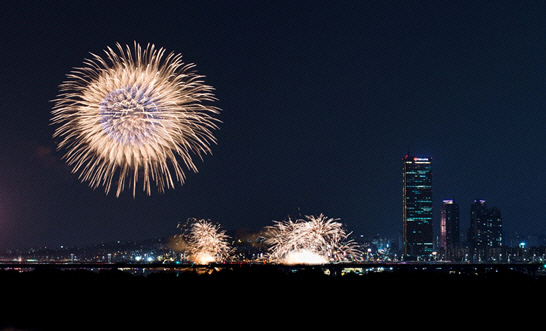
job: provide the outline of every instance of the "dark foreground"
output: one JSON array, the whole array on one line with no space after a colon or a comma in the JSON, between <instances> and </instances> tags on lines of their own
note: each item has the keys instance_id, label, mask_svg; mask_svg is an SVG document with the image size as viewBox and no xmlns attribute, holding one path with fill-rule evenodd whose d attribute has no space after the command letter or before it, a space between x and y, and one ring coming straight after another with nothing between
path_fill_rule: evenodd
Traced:
<instances>
[{"instance_id":1,"label":"dark foreground","mask_svg":"<svg viewBox=\"0 0 546 331\"><path fill-rule=\"evenodd\" d=\"M543 299L546 294L546 277L501 268L476 274L453 274L437 272L401 270L363 275L327 276L318 268L303 268L297 272L287 272L277 268L247 266L213 271L209 273L164 271L142 276L115 269L105 269L98 272L83 270L62 270L46 267L23 273L11 270L0 270L0 284L2 291L0 314L0 330L150 330L185 329L194 326L207 329L232 325L237 328L253 320L264 324L257 328L277 323L302 324L320 326L321 321L360 320L364 318L387 319L389 323L398 323L405 314L410 318L426 318L437 309L440 314L451 307L463 311L470 306L480 307L480 311L493 307L498 315L499 308L519 306Z\"/></svg>"}]
</instances>

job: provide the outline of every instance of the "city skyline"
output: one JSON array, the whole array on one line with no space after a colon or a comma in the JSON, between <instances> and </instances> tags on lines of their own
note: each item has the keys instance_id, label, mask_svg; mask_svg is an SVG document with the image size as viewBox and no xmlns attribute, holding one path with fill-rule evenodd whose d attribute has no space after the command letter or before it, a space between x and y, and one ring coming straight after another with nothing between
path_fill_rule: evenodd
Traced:
<instances>
[{"instance_id":1,"label":"city skyline","mask_svg":"<svg viewBox=\"0 0 546 331\"><path fill-rule=\"evenodd\" d=\"M233 4L220 1L170 3L167 7L148 2L118 3L33 3L2 1L0 10L7 14L0 22L4 51L0 55L2 115L0 133L0 249L37 246L83 245L106 241L165 237L176 231L176 225L190 218L209 219L228 229L255 231L291 215L324 215L338 219L356 234L399 237L402 219L400 158L409 148L412 154L434 157L434 191L432 205L434 234L439 233L441 204L444 199L455 199L460 205L461 231L466 231L470 203L477 198L493 203L502 211L503 233L546 233L546 219L534 210L544 202L543 189L546 183L544 144L546 72L545 4L471 2L396 3L372 2L246 2ZM66 74L93 54L104 56L103 50L116 44L131 45L136 41L142 45L152 44L182 55L185 63L195 63L206 84L214 87L215 105L222 110L210 154L195 158L198 173L189 173L184 184L149 197L142 191L118 197L82 183L62 159L51 123L53 103Z\"/></svg>"}]
</instances>

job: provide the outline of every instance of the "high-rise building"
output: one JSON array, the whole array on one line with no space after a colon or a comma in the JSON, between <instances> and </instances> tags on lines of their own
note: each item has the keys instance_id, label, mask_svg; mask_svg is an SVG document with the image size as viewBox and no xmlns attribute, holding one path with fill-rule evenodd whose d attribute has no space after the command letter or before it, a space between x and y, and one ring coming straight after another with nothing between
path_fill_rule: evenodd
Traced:
<instances>
[{"instance_id":1,"label":"high-rise building","mask_svg":"<svg viewBox=\"0 0 546 331\"><path fill-rule=\"evenodd\" d=\"M482 247L483 239L483 235L487 228L487 206L484 200L477 199L471 204L470 211L470 226L468 230L468 241L471 248L478 248Z\"/></svg>"},{"instance_id":2,"label":"high-rise building","mask_svg":"<svg viewBox=\"0 0 546 331\"><path fill-rule=\"evenodd\" d=\"M460 241L459 218L459 205L452 200L443 200L440 212L440 248L446 253L450 250L454 249L459 247Z\"/></svg>"},{"instance_id":3,"label":"high-rise building","mask_svg":"<svg viewBox=\"0 0 546 331\"><path fill-rule=\"evenodd\" d=\"M490 247L502 247L503 236L502 235L502 219L500 211L497 207L492 207L489 212L490 230Z\"/></svg>"},{"instance_id":4,"label":"high-rise building","mask_svg":"<svg viewBox=\"0 0 546 331\"><path fill-rule=\"evenodd\" d=\"M491 208L487 208L485 200L475 200L471 205L471 212L470 227L468 230L468 241L471 247L475 249L496 248L502 247L502 220L500 211L495 207Z\"/></svg>"},{"instance_id":5,"label":"high-rise building","mask_svg":"<svg viewBox=\"0 0 546 331\"><path fill-rule=\"evenodd\" d=\"M412 260L428 258L432 254L433 248L432 197L432 184L431 157L415 157L407 154L403 159L403 252L404 258Z\"/></svg>"}]
</instances>

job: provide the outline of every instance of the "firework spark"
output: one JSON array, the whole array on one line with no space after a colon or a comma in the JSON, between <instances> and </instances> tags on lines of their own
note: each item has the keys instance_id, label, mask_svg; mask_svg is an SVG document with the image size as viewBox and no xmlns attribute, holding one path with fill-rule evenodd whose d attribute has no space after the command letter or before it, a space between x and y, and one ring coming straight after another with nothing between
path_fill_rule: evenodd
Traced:
<instances>
[{"instance_id":1,"label":"firework spark","mask_svg":"<svg viewBox=\"0 0 546 331\"><path fill-rule=\"evenodd\" d=\"M191 260L197 263L204 264L223 261L229 257L233 250L227 240L229 238L221 228L219 224L214 224L205 220L190 219L186 224L177 226L183 231L179 237L181 246L189 258Z\"/></svg>"},{"instance_id":2,"label":"firework spark","mask_svg":"<svg viewBox=\"0 0 546 331\"><path fill-rule=\"evenodd\" d=\"M351 233L347 233L338 219L328 218L321 213L318 217L312 216L306 216L306 220L300 219L293 221L291 219L281 222L275 222L275 225L267 227L266 242L271 245L269 249L270 253L270 258L274 261L290 264L320 264L330 262L339 262L354 259L361 254L358 246L352 239L348 239Z\"/></svg>"},{"instance_id":3,"label":"firework spark","mask_svg":"<svg viewBox=\"0 0 546 331\"><path fill-rule=\"evenodd\" d=\"M103 185L107 194L117 184L116 196L120 195L126 185L136 194L137 181L142 180L143 189L150 196L153 182L159 191L174 187L175 181L184 184L185 174L181 164L193 172L198 172L191 155L202 156L211 152L210 144L217 142L211 131L217 128L219 109L203 103L216 100L212 92L213 88L203 83L202 77L193 70L195 64L183 64L182 55L171 53L166 56L163 47L157 50L154 45L149 45L144 49L135 42L133 53L128 45L124 48L118 43L119 56L110 46L105 50L106 59L94 54L84 62L84 67L74 69L60 86L60 93L54 101L52 124L58 125L53 136L60 138L57 149L66 149L65 160L84 183L88 182L93 189Z\"/></svg>"}]
</instances>

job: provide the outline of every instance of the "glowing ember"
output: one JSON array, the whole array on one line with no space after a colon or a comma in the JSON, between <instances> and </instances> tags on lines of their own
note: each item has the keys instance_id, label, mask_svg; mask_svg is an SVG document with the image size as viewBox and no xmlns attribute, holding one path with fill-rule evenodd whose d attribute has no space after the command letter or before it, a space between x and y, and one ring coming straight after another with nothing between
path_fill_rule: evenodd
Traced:
<instances>
[{"instance_id":1,"label":"glowing ember","mask_svg":"<svg viewBox=\"0 0 546 331\"><path fill-rule=\"evenodd\" d=\"M287 264L321 264L328 263L328 259L326 257L322 256L317 253L304 249L290 252L284 257L283 262Z\"/></svg>"}]
</instances>

